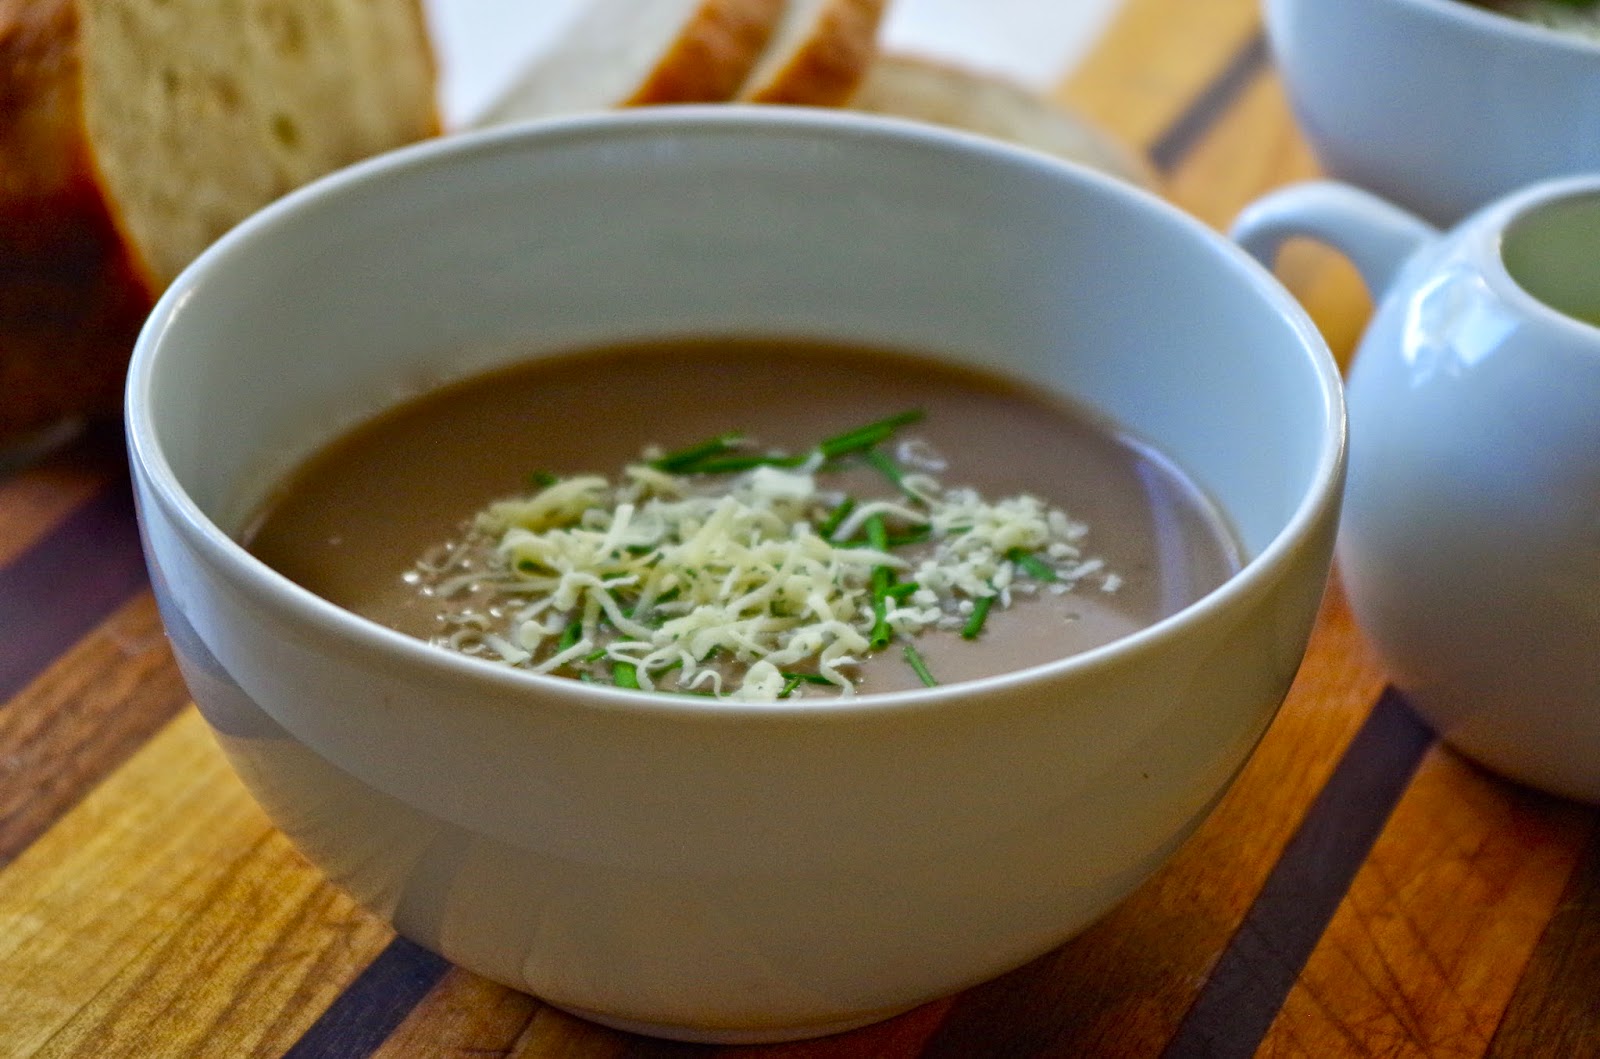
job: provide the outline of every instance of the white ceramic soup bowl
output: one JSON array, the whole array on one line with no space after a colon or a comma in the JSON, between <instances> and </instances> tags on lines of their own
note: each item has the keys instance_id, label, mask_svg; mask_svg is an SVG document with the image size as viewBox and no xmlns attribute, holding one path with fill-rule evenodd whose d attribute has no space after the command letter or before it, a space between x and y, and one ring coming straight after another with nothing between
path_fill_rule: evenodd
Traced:
<instances>
[{"instance_id":1,"label":"white ceramic soup bowl","mask_svg":"<svg viewBox=\"0 0 1600 1059\"><path fill-rule=\"evenodd\" d=\"M1267 35L1302 129L1327 173L1365 187L1437 224L1453 224L1471 211L1519 187L1545 177L1600 170L1600 42L1518 20L1456 0L1264 0Z\"/></svg>"},{"instance_id":2,"label":"white ceramic soup bowl","mask_svg":"<svg viewBox=\"0 0 1600 1059\"><path fill-rule=\"evenodd\" d=\"M175 282L143 333L131 368L127 421L146 546L161 610L193 695L240 774L276 822L325 873L408 936L473 970L605 1023L664 1035L725 1041L796 1038L865 1023L1000 973L1063 942L1139 884L1205 816L1269 723L1299 665L1328 572L1344 465L1344 416L1337 370L1312 325L1263 269L1212 231L1143 192L1049 158L956 134L863 117L730 109L641 112L491 131L416 147L343 172L292 195L227 236ZM438 381L514 359L626 338L707 333L840 337L995 369L1096 404L1176 458L1232 517L1251 559L1229 583L1176 615L1100 650L996 678L908 693L750 705L623 691L523 673L425 645L336 608L263 566L234 540L282 472L359 417Z\"/></svg>"}]
</instances>

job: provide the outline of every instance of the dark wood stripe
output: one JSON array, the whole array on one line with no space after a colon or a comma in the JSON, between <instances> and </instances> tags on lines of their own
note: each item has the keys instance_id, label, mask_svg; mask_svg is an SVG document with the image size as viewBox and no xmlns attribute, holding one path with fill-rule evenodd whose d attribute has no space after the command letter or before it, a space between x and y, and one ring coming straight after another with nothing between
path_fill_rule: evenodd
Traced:
<instances>
[{"instance_id":1,"label":"dark wood stripe","mask_svg":"<svg viewBox=\"0 0 1600 1059\"><path fill-rule=\"evenodd\" d=\"M85 433L85 424L80 421L68 421L46 428L23 439L0 444L0 482L18 474L76 441Z\"/></svg>"},{"instance_id":2,"label":"dark wood stripe","mask_svg":"<svg viewBox=\"0 0 1600 1059\"><path fill-rule=\"evenodd\" d=\"M15 498L28 496L27 477L90 487L84 500L0 566L0 720L0 866L7 865L189 702L149 595L139 593L147 581L139 548L121 432L114 423L87 428L17 472Z\"/></svg>"},{"instance_id":3,"label":"dark wood stripe","mask_svg":"<svg viewBox=\"0 0 1600 1059\"><path fill-rule=\"evenodd\" d=\"M1384 693L1353 740L1282 854L1165 1051L1166 1059L1245 1057L1254 1055L1353 879L1433 741L1433 735L1392 688Z\"/></svg>"},{"instance_id":4,"label":"dark wood stripe","mask_svg":"<svg viewBox=\"0 0 1600 1059\"><path fill-rule=\"evenodd\" d=\"M404 938L396 937L285 1054L283 1059L364 1059L372 1054L451 968L449 961Z\"/></svg>"},{"instance_id":5,"label":"dark wood stripe","mask_svg":"<svg viewBox=\"0 0 1600 1059\"><path fill-rule=\"evenodd\" d=\"M147 574L140 549L129 483L124 476L108 484L45 537L0 570L0 705L10 700L50 664L116 608L147 585Z\"/></svg>"},{"instance_id":6,"label":"dark wood stripe","mask_svg":"<svg viewBox=\"0 0 1600 1059\"><path fill-rule=\"evenodd\" d=\"M1487 1059L1527 1059L1541 1057L1576 1059L1600 1056L1600 829L1595 829L1553 915L1546 926L1490 1044Z\"/></svg>"},{"instance_id":7,"label":"dark wood stripe","mask_svg":"<svg viewBox=\"0 0 1600 1059\"><path fill-rule=\"evenodd\" d=\"M1229 110L1245 88L1268 67L1270 60L1268 45L1261 32L1257 31L1219 74L1149 148L1147 157L1159 172L1169 175L1179 167L1220 118Z\"/></svg>"}]
</instances>

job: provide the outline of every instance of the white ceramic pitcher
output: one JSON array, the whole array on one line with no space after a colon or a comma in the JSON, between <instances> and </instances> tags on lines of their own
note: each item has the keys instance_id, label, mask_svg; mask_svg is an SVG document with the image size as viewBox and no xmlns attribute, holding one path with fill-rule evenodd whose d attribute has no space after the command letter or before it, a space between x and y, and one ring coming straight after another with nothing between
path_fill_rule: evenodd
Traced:
<instances>
[{"instance_id":1,"label":"white ceramic pitcher","mask_svg":"<svg viewBox=\"0 0 1600 1059\"><path fill-rule=\"evenodd\" d=\"M1447 742L1499 772L1569 797L1600 802L1600 174L1541 182L1486 207L1443 234L1381 199L1344 185L1324 182L1293 186L1268 195L1239 215L1232 235L1269 266L1285 239L1306 236L1331 245L1354 261L1378 303L1346 382L1351 432L1349 475L1338 549L1339 568L1356 617L1380 650L1395 683Z\"/></svg>"}]
</instances>

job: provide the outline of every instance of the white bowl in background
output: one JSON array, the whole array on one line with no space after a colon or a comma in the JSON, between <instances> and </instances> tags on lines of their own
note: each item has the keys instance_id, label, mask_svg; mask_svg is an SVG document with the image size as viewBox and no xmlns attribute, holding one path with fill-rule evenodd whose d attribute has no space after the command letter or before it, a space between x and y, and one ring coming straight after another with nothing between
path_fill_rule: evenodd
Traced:
<instances>
[{"instance_id":1,"label":"white bowl in background","mask_svg":"<svg viewBox=\"0 0 1600 1059\"><path fill-rule=\"evenodd\" d=\"M1327 174L1366 188L1436 224L1452 224L1478 207L1537 179L1600 170L1600 42L1525 22L1458 0L1264 0L1265 28L1301 128Z\"/></svg>"}]
</instances>

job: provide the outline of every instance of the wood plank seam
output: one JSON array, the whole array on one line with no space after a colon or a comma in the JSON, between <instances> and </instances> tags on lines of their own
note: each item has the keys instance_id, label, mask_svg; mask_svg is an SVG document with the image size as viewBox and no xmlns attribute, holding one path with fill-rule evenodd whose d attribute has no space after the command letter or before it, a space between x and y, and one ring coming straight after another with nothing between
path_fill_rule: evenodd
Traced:
<instances>
[{"instance_id":1,"label":"wood plank seam","mask_svg":"<svg viewBox=\"0 0 1600 1059\"><path fill-rule=\"evenodd\" d=\"M1163 1054L1165 1059L1254 1055L1305 964L1435 737L1391 687L1385 691L1325 784L1251 906Z\"/></svg>"},{"instance_id":2,"label":"wood plank seam","mask_svg":"<svg viewBox=\"0 0 1600 1059\"><path fill-rule=\"evenodd\" d=\"M1257 30L1235 54L1212 81L1204 88L1148 148L1147 157L1160 174L1169 175L1179 167L1210 130L1229 110L1238 97L1253 80L1271 64L1265 36Z\"/></svg>"},{"instance_id":3,"label":"wood plank seam","mask_svg":"<svg viewBox=\"0 0 1600 1059\"><path fill-rule=\"evenodd\" d=\"M450 962L403 937L397 937L358 975L285 1054L284 1059L365 1059L375 1051L452 968Z\"/></svg>"},{"instance_id":4,"label":"wood plank seam","mask_svg":"<svg viewBox=\"0 0 1600 1059\"><path fill-rule=\"evenodd\" d=\"M73 644L149 583L139 543L129 482L124 478L107 484L45 536L0 570L0 705L9 701Z\"/></svg>"}]
</instances>

